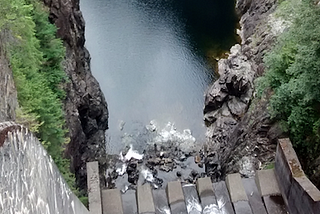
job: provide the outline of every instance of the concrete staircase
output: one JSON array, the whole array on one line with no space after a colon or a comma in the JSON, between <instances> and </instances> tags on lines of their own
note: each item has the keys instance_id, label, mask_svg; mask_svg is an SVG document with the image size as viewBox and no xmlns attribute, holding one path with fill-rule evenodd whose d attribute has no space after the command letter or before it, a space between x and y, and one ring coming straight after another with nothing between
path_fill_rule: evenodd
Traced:
<instances>
[{"instance_id":1,"label":"concrete staircase","mask_svg":"<svg viewBox=\"0 0 320 214\"><path fill-rule=\"evenodd\" d=\"M127 191L125 194L121 194L120 190L112 189L102 190L101 199L103 214L170 214L229 214L283 214L287 213L275 176L274 169L258 171L255 178L241 178L239 173L229 174L225 181L214 183L208 177L198 179L196 185L188 184L184 184L178 181L168 183L166 189L152 190L149 184L138 186L136 191L132 190Z\"/></svg>"}]
</instances>

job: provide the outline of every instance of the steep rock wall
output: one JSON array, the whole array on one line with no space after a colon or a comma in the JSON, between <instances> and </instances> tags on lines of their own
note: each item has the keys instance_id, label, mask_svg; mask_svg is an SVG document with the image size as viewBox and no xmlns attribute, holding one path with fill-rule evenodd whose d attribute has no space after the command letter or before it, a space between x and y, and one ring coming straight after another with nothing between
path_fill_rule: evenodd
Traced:
<instances>
[{"instance_id":1,"label":"steep rock wall","mask_svg":"<svg viewBox=\"0 0 320 214\"><path fill-rule=\"evenodd\" d=\"M15 120L15 109L16 109L18 105L17 100L17 92L15 86L11 69L10 69L8 60L6 58L4 50L2 49L1 40L0 42L0 78L1 82L0 87L0 122L5 121L11 120L11 121Z\"/></svg>"},{"instance_id":2,"label":"steep rock wall","mask_svg":"<svg viewBox=\"0 0 320 214\"><path fill-rule=\"evenodd\" d=\"M36 137L25 128L12 122L5 122L0 124L0 214L20 213L45 214L59 213L68 214L90 214L84 206L74 194L70 190L53 161Z\"/></svg>"},{"instance_id":3,"label":"steep rock wall","mask_svg":"<svg viewBox=\"0 0 320 214\"><path fill-rule=\"evenodd\" d=\"M209 150L208 156L206 164L208 171L212 178L218 180L222 178L228 173L238 171L246 176L252 176L254 172L260 165L273 160L276 148L276 138L282 134L276 125L271 123L267 110L268 98L254 99L254 80L264 72L263 58L265 51L269 49L275 41L275 39L285 28L281 21L276 19L272 14L276 8L277 4L277 0L237 0L236 5L236 10L241 17L240 22L241 29L239 31L242 41L241 45L236 45L232 47L228 58L220 60L218 64L220 77L206 92L204 114L205 121L208 125L206 136Z\"/></svg>"},{"instance_id":4,"label":"steep rock wall","mask_svg":"<svg viewBox=\"0 0 320 214\"><path fill-rule=\"evenodd\" d=\"M65 70L70 80L65 87L67 94L64 104L64 108L71 141L68 146L67 150L67 154L71 157L73 169L76 174L77 182L80 188L86 188L86 162L91 161L98 160L101 167L105 166L106 157L105 144L105 131L108 127L108 115L107 104L98 83L91 73L90 68L90 56L84 45L85 41L84 34L84 20L79 9L79 0L43 0L50 10L50 19L58 28L58 35L64 42L66 49L66 59L64 64ZM101 169L101 174L103 174L104 169Z\"/></svg>"}]
</instances>

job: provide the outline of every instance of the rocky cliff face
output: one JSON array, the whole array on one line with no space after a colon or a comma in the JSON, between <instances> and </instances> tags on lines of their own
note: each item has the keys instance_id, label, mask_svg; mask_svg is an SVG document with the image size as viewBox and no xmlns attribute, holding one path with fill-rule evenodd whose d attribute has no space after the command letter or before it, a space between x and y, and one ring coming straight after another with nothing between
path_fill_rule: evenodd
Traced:
<instances>
[{"instance_id":1,"label":"rocky cliff face","mask_svg":"<svg viewBox=\"0 0 320 214\"><path fill-rule=\"evenodd\" d=\"M228 58L220 60L218 64L220 78L206 91L204 114L205 121L208 125L207 134L207 142L209 151L207 162L208 172L214 178L218 179L223 178L226 173L237 171L247 176L251 176L260 165L273 160L276 147L275 139L281 134L276 124L271 123L267 110L267 97L260 100L254 98L254 89L255 85L254 80L264 72L263 58L265 51L271 47L275 40L276 36L280 34L284 29L281 20L277 20L272 14L277 5L277 0L238 0L236 3L236 9L241 18L240 22L241 30L239 31L242 41L241 45L236 45L232 47Z\"/></svg>"},{"instance_id":2,"label":"rocky cliff face","mask_svg":"<svg viewBox=\"0 0 320 214\"><path fill-rule=\"evenodd\" d=\"M1 82L0 87L0 122L7 121L14 121L15 119L15 109L16 109L18 105L17 100L17 92L15 87L11 69L10 69L8 61L5 56L4 50L2 48L1 41L0 44L0 78Z\"/></svg>"},{"instance_id":3,"label":"rocky cliff face","mask_svg":"<svg viewBox=\"0 0 320 214\"><path fill-rule=\"evenodd\" d=\"M66 59L64 64L65 70L70 80L65 87L67 94L64 104L64 108L71 141L67 148L67 155L71 156L73 170L76 174L77 181L81 188L86 188L86 162L96 160L100 161L100 166L105 166L106 153L105 148L105 131L108 127L108 115L107 104L101 91L98 83L92 75L90 69L90 56L84 45L85 41L84 34L84 20L79 9L79 0L43 0L50 10L50 19L58 28L58 35L64 42L66 49ZM105 170L101 169L102 174Z\"/></svg>"}]
</instances>

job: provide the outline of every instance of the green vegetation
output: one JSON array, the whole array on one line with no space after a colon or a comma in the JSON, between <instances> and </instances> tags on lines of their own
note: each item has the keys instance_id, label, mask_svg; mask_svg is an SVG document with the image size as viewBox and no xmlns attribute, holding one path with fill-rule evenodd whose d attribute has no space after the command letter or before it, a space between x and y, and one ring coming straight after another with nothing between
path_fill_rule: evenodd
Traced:
<instances>
[{"instance_id":1,"label":"green vegetation","mask_svg":"<svg viewBox=\"0 0 320 214\"><path fill-rule=\"evenodd\" d=\"M267 69L265 76L259 79L259 92L262 93L266 88L270 88L274 91L270 101L270 113L273 119L280 121L284 130L288 132L291 139L297 151L304 160L303 161L309 162L320 155L320 25L318 24L320 19L320 8L314 4L312 0L291 1L287 0L282 2L278 10L278 14L292 23L288 30L279 37L275 46L264 58Z\"/></svg>"},{"instance_id":2,"label":"green vegetation","mask_svg":"<svg viewBox=\"0 0 320 214\"><path fill-rule=\"evenodd\" d=\"M271 163L267 163L265 166L261 167L265 170L270 169L274 169L275 167L275 162L269 162Z\"/></svg>"},{"instance_id":3,"label":"green vegetation","mask_svg":"<svg viewBox=\"0 0 320 214\"><path fill-rule=\"evenodd\" d=\"M0 0L0 41L1 45L5 50L9 59L18 93L18 99L20 107L17 111L17 121L29 127L39 138L44 146L55 162L63 176L73 191L77 194L78 192L75 186L75 176L70 171L70 160L63 158L63 150L66 144L69 140L66 136L67 130L65 126L65 122L62 101L65 97L65 93L62 86L68 80L62 68L62 63L65 56L65 49L61 40L56 37L56 27L48 21L48 12L43 4L38 0Z\"/></svg>"}]
</instances>

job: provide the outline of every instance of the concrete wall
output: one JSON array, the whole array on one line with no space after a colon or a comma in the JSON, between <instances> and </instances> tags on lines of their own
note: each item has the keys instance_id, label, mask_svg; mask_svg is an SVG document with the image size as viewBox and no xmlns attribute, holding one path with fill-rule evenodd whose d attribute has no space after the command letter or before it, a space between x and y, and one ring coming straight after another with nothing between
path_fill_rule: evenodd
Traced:
<instances>
[{"instance_id":1,"label":"concrete wall","mask_svg":"<svg viewBox=\"0 0 320 214\"><path fill-rule=\"evenodd\" d=\"M276 155L275 165L275 169L276 175L282 195L290 213L291 214L320 214L320 192L305 175L295 152L289 139L279 139Z\"/></svg>"},{"instance_id":2,"label":"concrete wall","mask_svg":"<svg viewBox=\"0 0 320 214\"><path fill-rule=\"evenodd\" d=\"M51 158L35 136L26 129L19 125L10 122L0 123L0 214L7 214L11 213L20 214L88 214L88 211L79 200L71 191L61 176L56 166L53 162Z\"/></svg>"}]
</instances>

